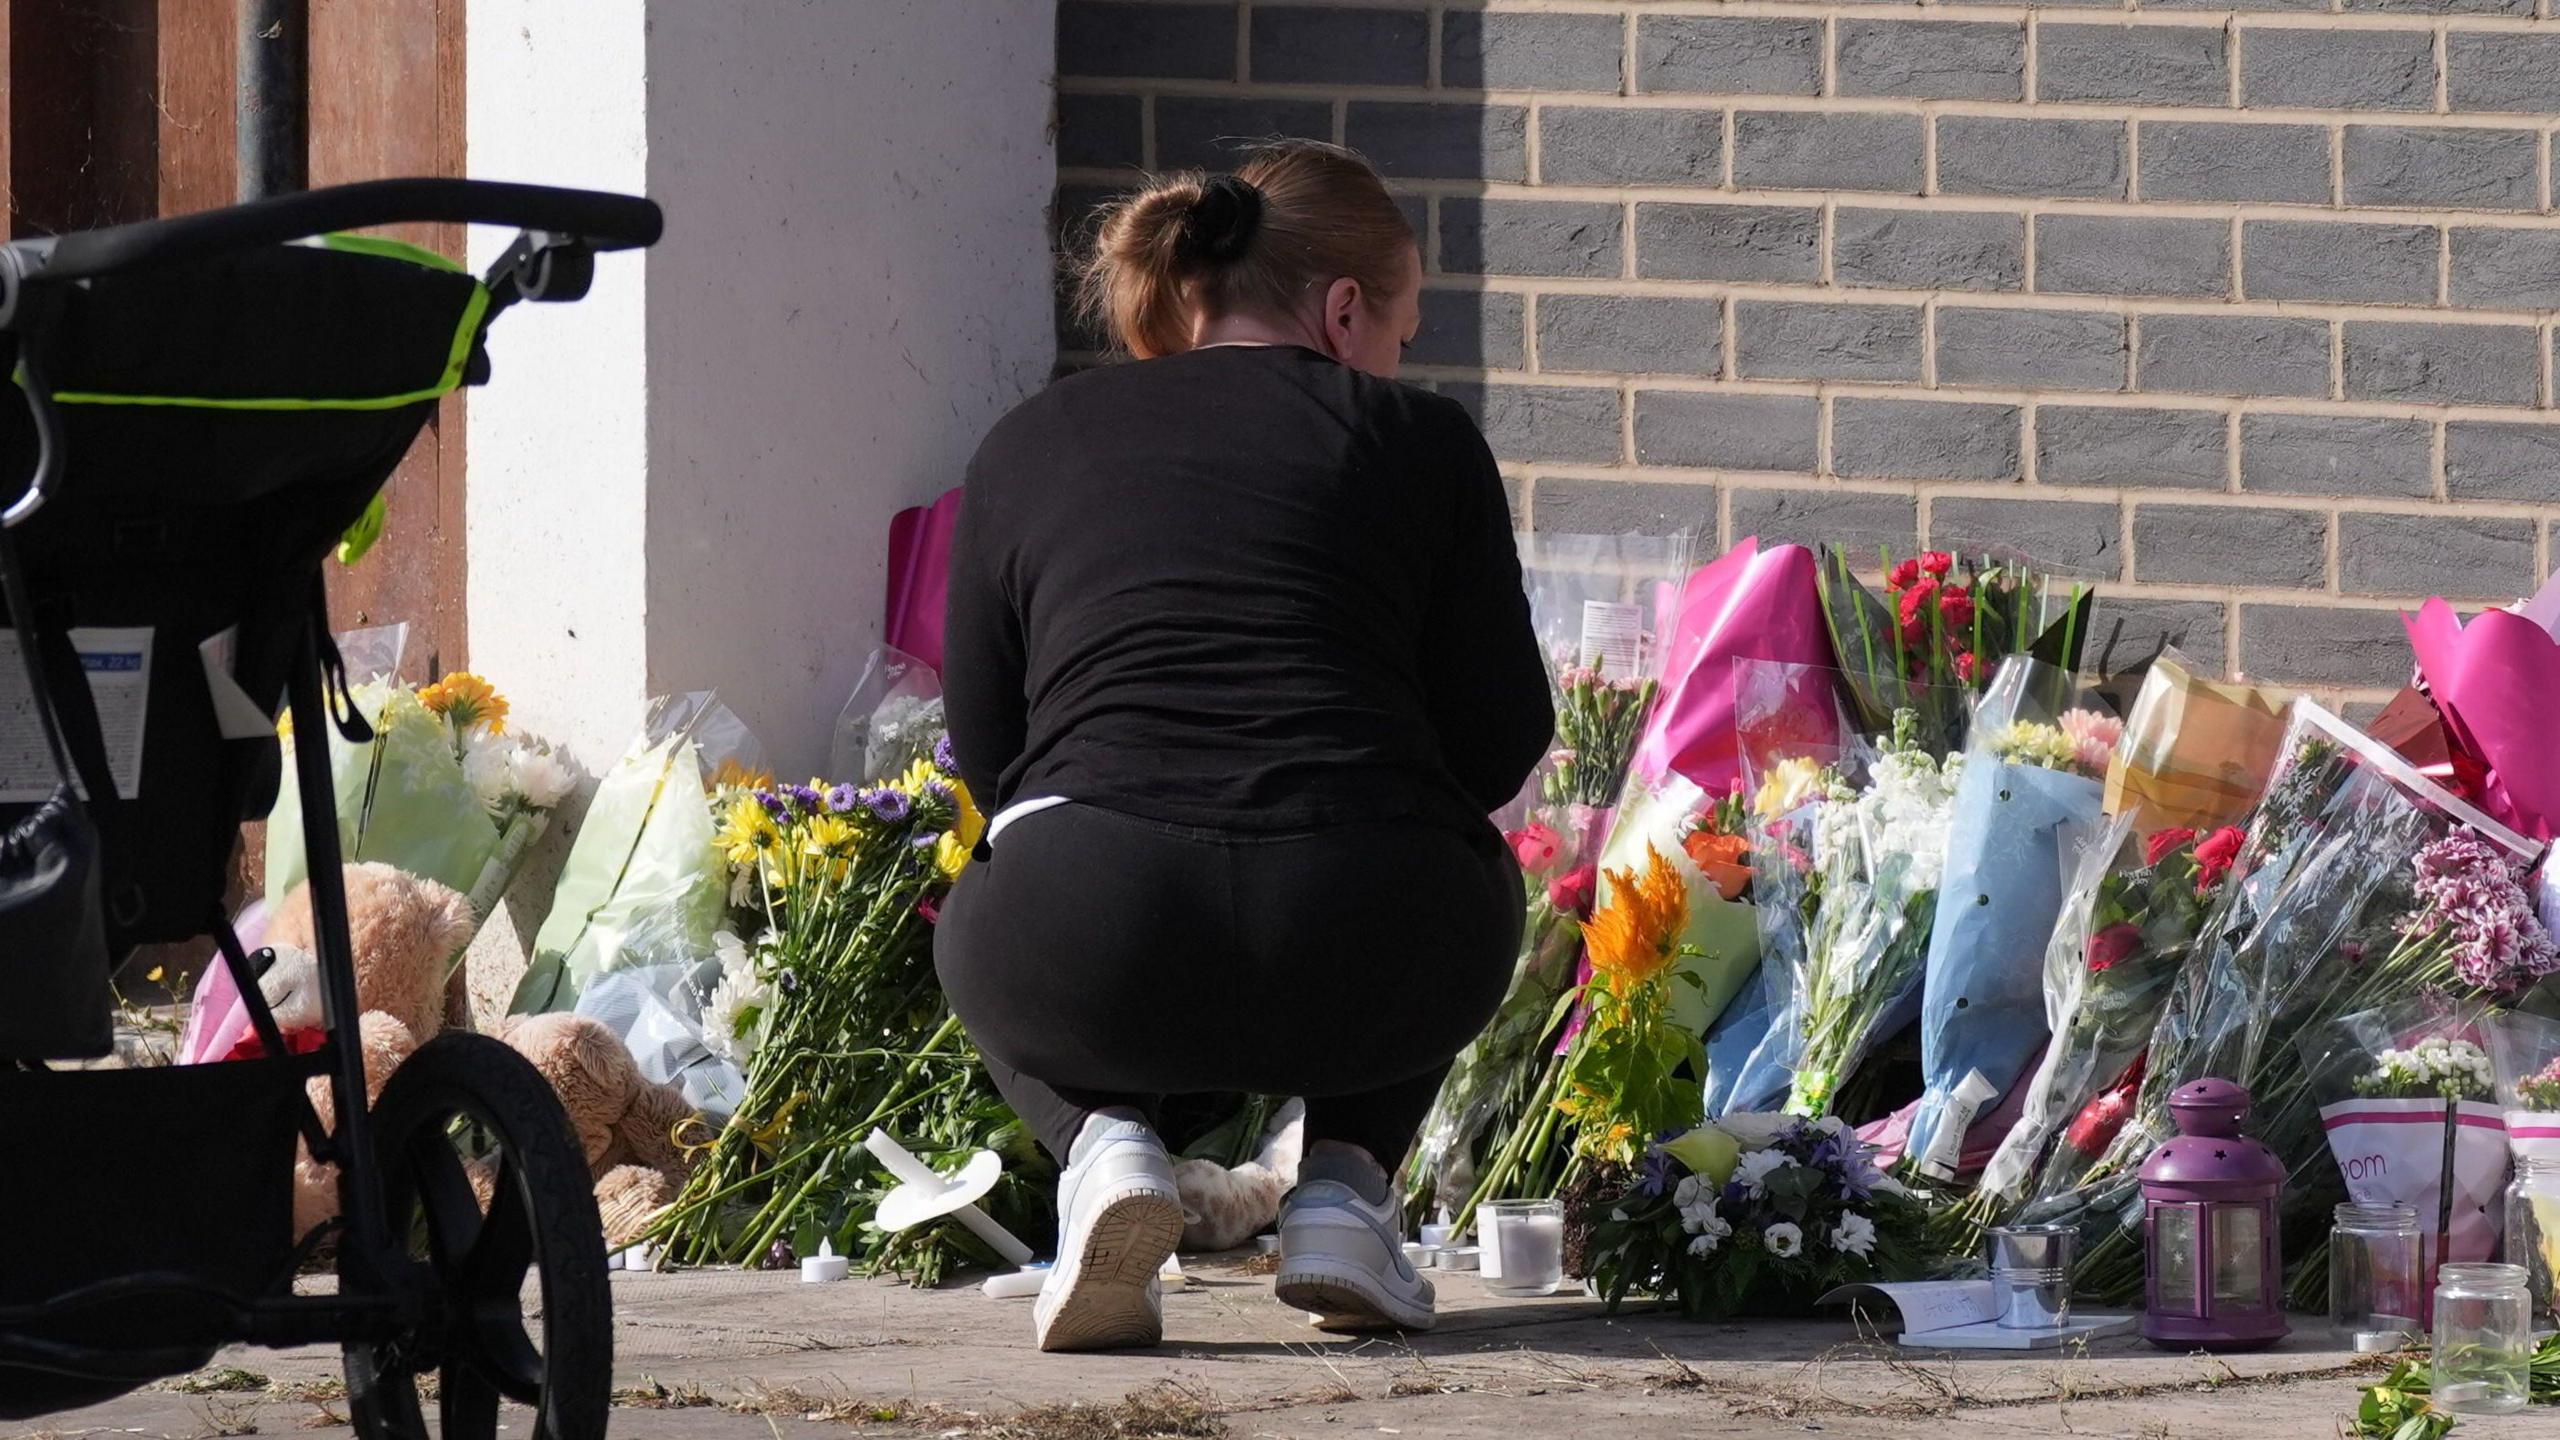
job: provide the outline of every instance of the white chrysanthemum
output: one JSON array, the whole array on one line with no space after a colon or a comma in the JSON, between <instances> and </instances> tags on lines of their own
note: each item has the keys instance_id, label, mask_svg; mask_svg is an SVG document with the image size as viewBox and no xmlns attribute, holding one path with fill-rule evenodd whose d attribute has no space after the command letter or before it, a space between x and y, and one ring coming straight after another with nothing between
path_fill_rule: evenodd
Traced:
<instances>
[{"instance_id":1,"label":"white chrysanthemum","mask_svg":"<svg viewBox=\"0 0 2560 1440\"><path fill-rule=\"evenodd\" d=\"M712 937L723 975L705 1001L702 1018L705 1045L713 1054L744 1067L761 1042L764 1018L774 994L770 983L762 975L745 945L733 934L723 930Z\"/></svg>"},{"instance_id":2,"label":"white chrysanthemum","mask_svg":"<svg viewBox=\"0 0 2560 1440\"><path fill-rule=\"evenodd\" d=\"M1799 1167L1799 1163L1793 1156L1777 1149L1764 1149L1745 1153L1737 1162L1734 1179L1743 1185L1747 1194L1755 1198L1765 1194L1767 1178L1778 1171Z\"/></svg>"},{"instance_id":3,"label":"white chrysanthemum","mask_svg":"<svg viewBox=\"0 0 2560 1440\"><path fill-rule=\"evenodd\" d=\"M508 761L508 782L530 809L547 810L556 807L576 782L575 767L560 753L545 747L517 745Z\"/></svg>"},{"instance_id":4,"label":"white chrysanthemum","mask_svg":"<svg viewBox=\"0 0 2560 1440\"><path fill-rule=\"evenodd\" d=\"M1704 1233L1721 1226L1728 1232L1730 1227L1720 1217L1716 1203L1712 1198L1679 1207L1683 1231L1692 1235Z\"/></svg>"},{"instance_id":5,"label":"white chrysanthemum","mask_svg":"<svg viewBox=\"0 0 2560 1440\"><path fill-rule=\"evenodd\" d=\"M1699 1177L1692 1175L1681 1179L1675 1187L1673 1199L1675 1206L1684 1210L1698 1201L1703 1184Z\"/></svg>"},{"instance_id":6,"label":"white chrysanthemum","mask_svg":"<svg viewBox=\"0 0 2560 1440\"><path fill-rule=\"evenodd\" d=\"M518 747L515 741L475 727L465 738L462 765L464 779L483 808L495 812L504 804L511 786L510 771L512 754Z\"/></svg>"},{"instance_id":7,"label":"white chrysanthemum","mask_svg":"<svg viewBox=\"0 0 2560 1440\"><path fill-rule=\"evenodd\" d=\"M1711 1215L1703 1225L1695 1231L1686 1248L1691 1256L1703 1257L1715 1251L1732 1232L1731 1224L1718 1216Z\"/></svg>"},{"instance_id":8,"label":"white chrysanthemum","mask_svg":"<svg viewBox=\"0 0 2560 1440\"><path fill-rule=\"evenodd\" d=\"M1863 1258L1871 1256L1877 1237L1876 1227L1869 1217L1854 1211L1845 1213L1829 1234L1829 1241L1835 1250Z\"/></svg>"},{"instance_id":9,"label":"white chrysanthemum","mask_svg":"<svg viewBox=\"0 0 2560 1440\"><path fill-rule=\"evenodd\" d=\"M1803 1237L1800 1227L1790 1222L1780 1222L1769 1226L1763 1232L1764 1247L1772 1254L1780 1258L1792 1258L1802 1253Z\"/></svg>"}]
</instances>

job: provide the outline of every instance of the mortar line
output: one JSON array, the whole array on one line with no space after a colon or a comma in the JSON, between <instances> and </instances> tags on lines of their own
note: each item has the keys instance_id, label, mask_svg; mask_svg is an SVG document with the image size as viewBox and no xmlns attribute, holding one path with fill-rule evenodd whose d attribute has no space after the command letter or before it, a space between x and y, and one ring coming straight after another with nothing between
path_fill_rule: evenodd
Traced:
<instances>
[{"instance_id":1,"label":"mortar line","mask_svg":"<svg viewBox=\"0 0 2560 1440\"><path fill-rule=\"evenodd\" d=\"M1236 76L1239 84L1250 84L1252 79L1250 67L1250 40L1254 0L1239 0L1236 18Z\"/></svg>"},{"instance_id":2,"label":"mortar line","mask_svg":"<svg viewBox=\"0 0 2560 1440\"><path fill-rule=\"evenodd\" d=\"M2243 44L2237 15L2233 15L2226 20L2224 27L2224 56L2226 68L2226 104L2236 111L2243 106L2242 88Z\"/></svg>"},{"instance_id":3,"label":"mortar line","mask_svg":"<svg viewBox=\"0 0 2560 1440\"><path fill-rule=\"evenodd\" d=\"M2243 474L2243 412L2235 408L2228 416L2225 429L2225 494L2234 497L2244 495Z\"/></svg>"},{"instance_id":4,"label":"mortar line","mask_svg":"<svg viewBox=\"0 0 2560 1440\"><path fill-rule=\"evenodd\" d=\"M2330 370L2331 400L2342 401L2346 399L2346 371L2344 341L2344 322L2332 320L2329 325Z\"/></svg>"},{"instance_id":5,"label":"mortar line","mask_svg":"<svg viewBox=\"0 0 2560 1440\"><path fill-rule=\"evenodd\" d=\"M1156 97L1151 93L1140 96L1141 148L1140 163L1142 169L1153 171L1157 164L1158 140L1157 136Z\"/></svg>"},{"instance_id":6,"label":"mortar line","mask_svg":"<svg viewBox=\"0 0 2560 1440\"><path fill-rule=\"evenodd\" d=\"M2286 28L2416 30L2437 23L2436 17L2405 11L2348 11L2336 0L2327 0L2322 8L2248 13L2237 17L2247 28ZM1636 0L1644 14L1683 16L1759 15L1817 19L1835 13L1837 0ZM2200 27L2225 23L2219 14L2135 9L2129 18L2101 18L2125 6L2122 0L2057 15L2057 22L2163 28ZM2040 8L2026 3L1967 5L1956 11L1939 0L1918 0L1914 7L1940 23L2026 19ZM1615 17L1629 13L1630 0L1505 0L1500 9L1516 13L1593 15ZM2450 15L2442 18L2456 29L2524 31L2551 15L2553 7L2546 3L2535 13L2522 15ZM1294 7L1311 8L1434 10L1445 0L1287 0ZM1136 4L1197 5L1201 0L1126 0Z\"/></svg>"},{"instance_id":7,"label":"mortar line","mask_svg":"<svg viewBox=\"0 0 2560 1440\"><path fill-rule=\"evenodd\" d=\"M2432 59L2435 68L2434 113L2441 115L2451 113L2449 95L2449 28L2440 22L2430 27Z\"/></svg>"},{"instance_id":8,"label":"mortar line","mask_svg":"<svg viewBox=\"0 0 2560 1440\"><path fill-rule=\"evenodd\" d=\"M2332 596L2342 595L2342 524L2339 511L2333 507L2324 514L2324 592Z\"/></svg>"},{"instance_id":9,"label":"mortar line","mask_svg":"<svg viewBox=\"0 0 2560 1440\"><path fill-rule=\"evenodd\" d=\"M1618 95L1629 96L1639 93L1637 83L1640 56L1637 12L1631 8L1624 11L1619 61L1620 79Z\"/></svg>"},{"instance_id":10,"label":"mortar line","mask_svg":"<svg viewBox=\"0 0 2560 1440\"><path fill-rule=\"evenodd\" d=\"M1426 14L1426 42L1428 46L1426 61L1426 83L1428 88L1437 91L1445 89L1442 54L1445 16L1445 8L1435 3Z\"/></svg>"},{"instance_id":11,"label":"mortar line","mask_svg":"<svg viewBox=\"0 0 2560 1440\"><path fill-rule=\"evenodd\" d=\"M2431 426L2430 437L2429 476L2432 498L2441 502L2450 501L2448 459L2449 432L2447 424L2441 419Z\"/></svg>"},{"instance_id":12,"label":"mortar line","mask_svg":"<svg viewBox=\"0 0 2560 1440\"><path fill-rule=\"evenodd\" d=\"M2140 119L2129 119L2126 123L2126 195L2124 203L2131 205L2141 205L2145 203L2141 181L2141 134L2144 127Z\"/></svg>"},{"instance_id":13,"label":"mortar line","mask_svg":"<svg viewBox=\"0 0 2560 1440\"><path fill-rule=\"evenodd\" d=\"M2441 308L2450 308L2452 304L2450 294L2453 264L2452 249L2452 225L2442 223L2438 227L2438 268L2436 305Z\"/></svg>"}]
</instances>

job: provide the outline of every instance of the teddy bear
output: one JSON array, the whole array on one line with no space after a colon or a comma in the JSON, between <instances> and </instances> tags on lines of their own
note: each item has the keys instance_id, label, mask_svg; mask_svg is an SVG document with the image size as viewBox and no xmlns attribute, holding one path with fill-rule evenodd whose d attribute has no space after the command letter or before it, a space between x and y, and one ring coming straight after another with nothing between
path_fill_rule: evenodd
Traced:
<instances>
[{"instance_id":1,"label":"teddy bear","mask_svg":"<svg viewBox=\"0 0 2560 1440\"><path fill-rule=\"evenodd\" d=\"M568 1014L510 1017L497 1036L525 1057L559 1094L591 1166L609 1244L620 1249L680 1190L688 1168L674 1134L694 1112L673 1087L648 1083L618 1036L595 1020ZM344 868L357 995L362 1009L358 1027L370 1106L397 1065L444 1028L447 964L469 940L477 924L465 898L448 887L378 863L357 863ZM299 1048L324 1027L308 889L299 885L285 895L268 923L265 940L278 957L259 983L290 1048ZM305 1233L337 1213L336 1167L313 1161L306 1149L297 1158L294 1216L297 1233ZM329 1079L315 1076L307 1087L324 1126L334 1124ZM475 1172L475 1187L485 1190L489 1176Z\"/></svg>"}]
</instances>

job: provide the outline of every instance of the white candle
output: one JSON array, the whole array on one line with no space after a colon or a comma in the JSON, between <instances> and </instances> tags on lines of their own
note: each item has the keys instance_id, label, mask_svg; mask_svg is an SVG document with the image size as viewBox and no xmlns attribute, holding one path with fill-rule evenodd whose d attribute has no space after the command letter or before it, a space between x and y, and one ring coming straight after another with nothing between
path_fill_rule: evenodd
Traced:
<instances>
[{"instance_id":1,"label":"white candle","mask_svg":"<svg viewBox=\"0 0 2560 1440\"><path fill-rule=\"evenodd\" d=\"M1506 1285L1519 1288L1551 1287L1560 1282L1563 1222L1560 1216L1530 1215L1506 1217L1499 1227L1500 1273Z\"/></svg>"},{"instance_id":2,"label":"white candle","mask_svg":"<svg viewBox=\"0 0 2560 1440\"><path fill-rule=\"evenodd\" d=\"M831 1240L822 1238L820 1254L801 1260L801 1280L805 1283L819 1283L844 1280L849 1272L849 1259L833 1254Z\"/></svg>"}]
</instances>

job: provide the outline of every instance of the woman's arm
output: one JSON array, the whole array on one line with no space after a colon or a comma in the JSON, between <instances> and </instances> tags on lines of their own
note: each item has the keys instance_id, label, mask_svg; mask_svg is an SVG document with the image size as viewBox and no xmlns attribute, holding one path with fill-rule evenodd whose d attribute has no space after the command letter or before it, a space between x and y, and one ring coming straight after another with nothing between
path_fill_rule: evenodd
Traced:
<instances>
[{"instance_id":1,"label":"woman's arm","mask_svg":"<svg viewBox=\"0 0 2560 1440\"><path fill-rule=\"evenodd\" d=\"M946 723L958 771L982 812L991 814L1005 802L999 791L1003 774L1020 755L1026 742L1025 654L1019 617L999 580L998 556L991 550L989 505L977 501L981 487L973 482L966 488L955 529L949 566L944 635L943 696Z\"/></svg>"},{"instance_id":2,"label":"woman's arm","mask_svg":"<svg viewBox=\"0 0 2560 1440\"><path fill-rule=\"evenodd\" d=\"M1546 669L1532 625L1508 502L1495 460L1472 420L1451 404L1434 446L1451 479L1448 502L1454 512L1422 645L1428 708L1450 770L1481 810L1490 813L1511 802L1553 740L1554 718Z\"/></svg>"}]
</instances>

